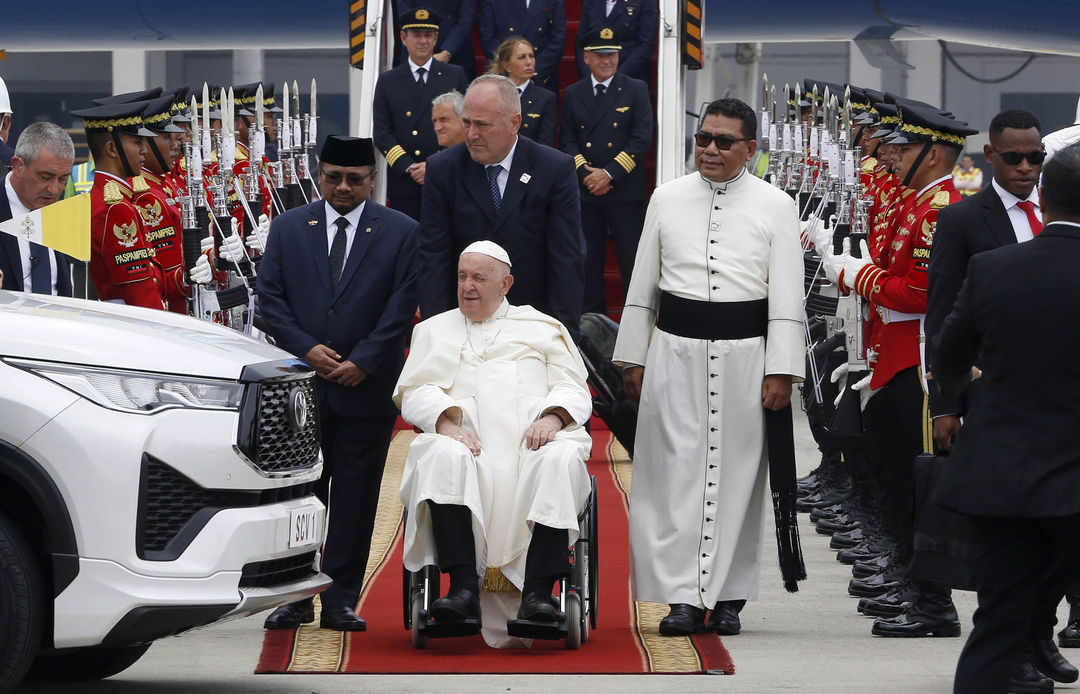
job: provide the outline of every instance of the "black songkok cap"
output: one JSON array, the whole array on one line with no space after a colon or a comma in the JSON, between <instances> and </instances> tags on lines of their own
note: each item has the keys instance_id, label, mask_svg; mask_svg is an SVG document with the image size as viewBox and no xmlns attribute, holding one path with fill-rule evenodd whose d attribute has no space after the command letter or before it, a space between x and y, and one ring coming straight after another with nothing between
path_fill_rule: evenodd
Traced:
<instances>
[{"instance_id":1,"label":"black songkok cap","mask_svg":"<svg viewBox=\"0 0 1080 694\"><path fill-rule=\"evenodd\" d=\"M343 167L375 166L375 158L373 142L371 138L364 138L333 135L329 135L324 144L320 156L320 162Z\"/></svg>"},{"instance_id":2,"label":"black songkok cap","mask_svg":"<svg viewBox=\"0 0 1080 694\"><path fill-rule=\"evenodd\" d=\"M441 23L441 19L439 15L425 8L418 8L400 15L400 26L402 31L414 30L419 31L438 31Z\"/></svg>"}]
</instances>

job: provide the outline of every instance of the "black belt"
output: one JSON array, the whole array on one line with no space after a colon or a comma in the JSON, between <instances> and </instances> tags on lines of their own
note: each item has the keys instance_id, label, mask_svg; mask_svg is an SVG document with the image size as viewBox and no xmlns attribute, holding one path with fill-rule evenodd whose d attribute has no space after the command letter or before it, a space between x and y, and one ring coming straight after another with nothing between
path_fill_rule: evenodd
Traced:
<instances>
[{"instance_id":1,"label":"black belt","mask_svg":"<svg viewBox=\"0 0 1080 694\"><path fill-rule=\"evenodd\" d=\"M732 302L711 302L682 298L666 292L661 292L657 327L665 332L682 337L715 340L719 339L728 340L766 336L768 324L768 299Z\"/></svg>"}]
</instances>

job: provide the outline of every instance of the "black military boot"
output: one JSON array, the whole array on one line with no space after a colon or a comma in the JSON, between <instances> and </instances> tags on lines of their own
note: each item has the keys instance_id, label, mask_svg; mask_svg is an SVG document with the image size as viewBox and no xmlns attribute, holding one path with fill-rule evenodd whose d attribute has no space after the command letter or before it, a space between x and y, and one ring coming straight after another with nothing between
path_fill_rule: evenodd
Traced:
<instances>
[{"instance_id":1,"label":"black military boot","mask_svg":"<svg viewBox=\"0 0 1080 694\"><path fill-rule=\"evenodd\" d=\"M1070 612L1067 624L1058 634L1058 645L1062 648L1080 648L1080 591L1076 590L1072 590L1066 594L1066 598L1070 605Z\"/></svg>"},{"instance_id":2,"label":"black military boot","mask_svg":"<svg viewBox=\"0 0 1080 694\"><path fill-rule=\"evenodd\" d=\"M919 592L915 601L899 616L889 618L879 617L875 621L871 630L874 635L886 637L959 637L961 630L959 619L948 588L924 581L919 583Z\"/></svg>"}]
</instances>

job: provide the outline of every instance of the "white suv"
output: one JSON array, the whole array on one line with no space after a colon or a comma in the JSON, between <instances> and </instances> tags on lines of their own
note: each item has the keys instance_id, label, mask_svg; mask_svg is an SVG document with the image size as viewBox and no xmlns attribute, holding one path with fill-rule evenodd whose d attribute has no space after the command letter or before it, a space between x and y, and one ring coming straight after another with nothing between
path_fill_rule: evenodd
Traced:
<instances>
[{"instance_id":1,"label":"white suv","mask_svg":"<svg viewBox=\"0 0 1080 694\"><path fill-rule=\"evenodd\" d=\"M33 671L47 678L84 679L107 677L131 665L156 639L226 618L243 616L313 595L331 584L317 569L326 509L313 493L321 472L317 407L311 368L287 353L224 328L175 314L113 304L0 291L0 693L17 684L33 661Z\"/></svg>"}]
</instances>

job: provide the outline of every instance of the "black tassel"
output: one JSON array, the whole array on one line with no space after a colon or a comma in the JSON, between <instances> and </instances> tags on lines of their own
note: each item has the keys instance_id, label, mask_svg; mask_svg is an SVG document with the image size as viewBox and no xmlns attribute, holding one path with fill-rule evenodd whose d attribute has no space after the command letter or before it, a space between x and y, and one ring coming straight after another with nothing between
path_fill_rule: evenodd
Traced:
<instances>
[{"instance_id":1,"label":"black tassel","mask_svg":"<svg viewBox=\"0 0 1080 694\"><path fill-rule=\"evenodd\" d=\"M788 492L775 492L772 494L774 511L779 564L784 586L787 591L793 593L799 591L797 582L807 578L800 540L797 521L797 510L795 504L795 495Z\"/></svg>"}]
</instances>

